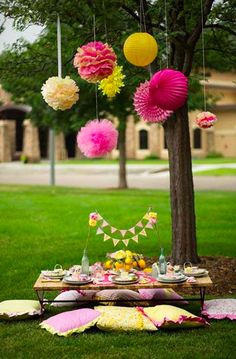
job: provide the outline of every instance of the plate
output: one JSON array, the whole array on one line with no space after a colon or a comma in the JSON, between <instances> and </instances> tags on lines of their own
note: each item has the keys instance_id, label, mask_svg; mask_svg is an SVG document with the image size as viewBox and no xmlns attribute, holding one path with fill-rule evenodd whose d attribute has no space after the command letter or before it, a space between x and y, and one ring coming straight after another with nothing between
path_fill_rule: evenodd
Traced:
<instances>
[{"instance_id":1,"label":"plate","mask_svg":"<svg viewBox=\"0 0 236 359\"><path fill-rule=\"evenodd\" d=\"M78 281L74 280L70 277L64 277L63 280L64 283L69 284L79 285L83 285L93 282L93 279L91 278L88 279L83 281Z\"/></svg>"},{"instance_id":2,"label":"plate","mask_svg":"<svg viewBox=\"0 0 236 359\"><path fill-rule=\"evenodd\" d=\"M61 279L65 276L67 272L65 271L64 271L59 274L53 271L47 270L43 271L45 270L41 271L41 273L45 278L54 279Z\"/></svg>"},{"instance_id":3,"label":"plate","mask_svg":"<svg viewBox=\"0 0 236 359\"><path fill-rule=\"evenodd\" d=\"M157 279L159 282L166 283L179 283L183 282L187 280L187 277L185 276L179 278L175 278L171 279L172 278L162 277L158 276Z\"/></svg>"},{"instance_id":4,"label":"plate","mask_svg":"<svg viewBox=\"0 0 236 359\"><path fill-rule=\"evenodd\" d=\"M118 280L117 276L111 276L111 278L110 278L113 283L115 284L119 284L123 285L132 284L139 282L139 278L137 276L133 279L124 279L119 277L119 278Z\"/></svg>"},{"instance_id":5,"label":"plate","mask_svg":"<svg viewBox=\"0 0 236 359\"><path fill-rule=\"evenodd\" d=\"M184 274L188 277L201 277L206 276L208 275L208 271L204 269L196 269L198 270L194 270L190 273L188 273L184 272Z\"/></svg>"}]
</instances>

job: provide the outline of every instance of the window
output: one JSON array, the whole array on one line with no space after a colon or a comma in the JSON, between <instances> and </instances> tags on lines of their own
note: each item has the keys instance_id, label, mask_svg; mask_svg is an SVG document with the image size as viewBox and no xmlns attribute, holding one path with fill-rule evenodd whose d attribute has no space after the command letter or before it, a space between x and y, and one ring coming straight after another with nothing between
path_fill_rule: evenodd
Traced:
<instances>
[{"instance_id":1,"label":"window","mask_svg":"<svg viewBox=\"0 0 236 359\"><path fill-rule=\"evenodd\" d=\"M148 149L148 131L143 129L144 130L140 130L139 133L139 149Z\"/></svg>"},{"instance_id":2,"label":"window","mask_svg":"<svg viewBox=\"0 0 236 359\"><path fill-rule=\"evenodd\" d=\"M194 149L201 149L202 147L201 131L198 127L197 129L194 130L193 135L193 145Z\"/></svg>"}]
</instances>

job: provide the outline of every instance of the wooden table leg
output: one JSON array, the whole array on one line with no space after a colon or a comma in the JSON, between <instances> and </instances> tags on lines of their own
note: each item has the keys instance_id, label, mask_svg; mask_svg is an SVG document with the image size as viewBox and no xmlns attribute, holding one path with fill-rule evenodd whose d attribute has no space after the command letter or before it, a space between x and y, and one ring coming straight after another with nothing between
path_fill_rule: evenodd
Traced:
<instances>
[{"instance_id":1,"label":"wooden table leg","mask_svg":"<svg viewBox=\"0 0 236 359\"><path fill-rule=\"evenodd\" d=\"M40 303L41 310L40 317L40 321L44 320L43 319L44 309L44 291L42 291L36 290L36 293Z\"/></svg>"},{"instance_id":2,"label":"wooden table leg","mask_svg":"<svg viewBox=\"0 0 236 359\"><path fill-rule=\"evenodd\" d=\"M201 311L203 310L205 297L206 288L205 287L201 287L199 288L200 292L200 297L201 307Z\"/></svg>"}]
</instances>

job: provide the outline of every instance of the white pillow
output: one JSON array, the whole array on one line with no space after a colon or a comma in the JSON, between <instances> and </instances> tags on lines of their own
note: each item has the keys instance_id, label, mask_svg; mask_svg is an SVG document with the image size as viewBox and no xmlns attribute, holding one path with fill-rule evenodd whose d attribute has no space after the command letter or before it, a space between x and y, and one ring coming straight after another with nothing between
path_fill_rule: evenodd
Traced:
<instances>
[{"instance_id":1,"label":"white pillow","mask_svg":"<svg viewBox=\"0 0 236 359\"><path fill-rule=\"evenodd\" d=\"M62 301L70 301L68 302L55 302L51 304L51 306L56 307L75 306L76 306L79 304L75 302L80 302L80 304L87 301L92 300L93 296L98 292L95 290L83 290L79 291L75 290L68 290L70 291L66 291L59 294L54 300L57 301L61 300Z\"/></svg>"}]
</instances>

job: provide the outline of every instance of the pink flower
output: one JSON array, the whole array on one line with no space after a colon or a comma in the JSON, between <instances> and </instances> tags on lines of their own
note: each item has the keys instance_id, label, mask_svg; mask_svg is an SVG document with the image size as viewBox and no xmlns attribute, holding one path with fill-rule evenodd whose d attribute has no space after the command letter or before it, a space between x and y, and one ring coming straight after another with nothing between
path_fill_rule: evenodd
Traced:
<instances>
[{"instance_id":1,"label":"pink flower","mask_svg":"<svg viewBox=\"0 0 236 359\"><path fill-rule=\"evenodd\" d=\"M98 219L98 214L95 212L91 213L90 212L89 218L94 220L97 221Z\"/></svg>"},{"instance_id":2,"label":"pink flower","mask_svg":"<svg viewBox=\"0 0 236 359\"><path fill-rule=\"evenodd\" d=\"M98 120L97 119L88 122L84 127L80 128L82 129L78 132L77 139L77 144L81 151L85 156L90 158L103 156L112 151L117 146L118 132L115 128L111 121L106 119Z\"/></svg>"},{"instance_id":3,"label":"pink flower","mask_svg":"<svg viewBox=\"0 0 236 359\"><path fill-rule=\"evenodd\" d=\"M85 80L89 82L95 83L111 75L116 65L116 61L117 59L116 55L113 50L110 46L99 41L95 41L87 44L78 49L78 51L75 56L73 64L75 68L77 68L79 75Z\"/></svg>"},{"instance_id":4,"label":"pink flower","mask_svg":"<svg viewBox=\"0 0 236 359\"><path fill-rule=\"evenodd\" d=\"M172 113L172 111L167 111L162 109L154 104L151 103L150 98L149 91L150 81L145 81L145 82L140 84L140 85L136 90L135 94L134 95L134 104L135 110L137 113L144 121L149 122L156 122L163 123Z\"/></svg>"}]
</instances>

